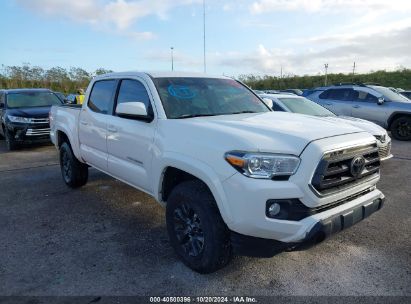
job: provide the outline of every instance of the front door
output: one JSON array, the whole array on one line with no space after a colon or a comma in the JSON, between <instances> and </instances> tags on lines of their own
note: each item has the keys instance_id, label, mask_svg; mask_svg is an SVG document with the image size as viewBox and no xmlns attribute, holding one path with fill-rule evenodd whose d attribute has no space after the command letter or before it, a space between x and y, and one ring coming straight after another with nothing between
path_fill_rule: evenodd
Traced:
<instances>
[{"instance_id":1,"label":"front door","mask_svg":"<svg viewBox=\"0 0 411 304\"><path fill-rule=\"evenodd\" d=\"M149 173L151 169L151 163L153 156L153 145L156 123L156 119L150 122L142 120L119 117L114 111L113 115L109 120L107 129L108 131L107 143L108 149L108 169L110 173L126 182L150 193L153 191L152 186L149 180ZM142 81L131 79L123 79L121 81L115 105L122 103L133 102L143 102L146 106L148 113L153 115L153 110L148 91Z\"/></svg>"}]
</instances>

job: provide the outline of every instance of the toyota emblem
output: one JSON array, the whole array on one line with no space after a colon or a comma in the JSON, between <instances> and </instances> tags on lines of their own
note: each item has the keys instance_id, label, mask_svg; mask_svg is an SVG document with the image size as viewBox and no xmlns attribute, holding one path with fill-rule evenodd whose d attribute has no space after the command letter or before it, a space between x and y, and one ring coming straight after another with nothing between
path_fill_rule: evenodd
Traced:
<instances>
[{"instance_id":1,"label":"toyota emblem","mask_svg":"<svg viewBox=\"0 0 411 304\"><path fill-rule=\"evenodd\" d=\"M350 171L353 177L358 178L361 174L364 169L365 165L365 160L363 156L358 156L354 158L351 160Z\"/></svg>"}]
</instances>

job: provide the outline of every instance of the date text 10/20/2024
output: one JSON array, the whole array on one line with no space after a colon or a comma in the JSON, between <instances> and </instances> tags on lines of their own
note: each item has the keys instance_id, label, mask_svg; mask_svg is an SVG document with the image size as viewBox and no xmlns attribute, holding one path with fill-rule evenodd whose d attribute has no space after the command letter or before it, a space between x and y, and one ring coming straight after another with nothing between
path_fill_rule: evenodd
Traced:
<instances>
[{"instance_id":1,"label":"date text 10/20/2024","mask_svg":"<svg viewBox=\"0 0 411 304\"><path fill-rule=\"evenodd\" d=\"M257 303L256 298L252 297L235 296L229 297L224 296L220 297L210 297L206 296L198 297L192 297L184 296L182 297L150 297L150 302L153 303Z\"/></svg>"}]
</instances>

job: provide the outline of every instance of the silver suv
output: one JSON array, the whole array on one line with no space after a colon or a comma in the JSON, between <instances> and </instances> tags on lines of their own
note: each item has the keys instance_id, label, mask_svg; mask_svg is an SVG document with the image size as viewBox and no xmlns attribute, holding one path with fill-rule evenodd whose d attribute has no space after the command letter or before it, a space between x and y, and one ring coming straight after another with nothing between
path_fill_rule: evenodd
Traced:
<instances>
[{"instance_id":1,"label":"silver suv","mask_svg":"<svg viewBox=\"0 0 411 304\"><path fill-rule=\"evenodd\" d=\"M306 91L304 96L327 108L338 115L353 116L371 121L391 131L393 137L399 140L411 140L411 100L382 86L377 85L357 84L341 84L331 86L318 88Z\"/></svg>"}]
</instances>

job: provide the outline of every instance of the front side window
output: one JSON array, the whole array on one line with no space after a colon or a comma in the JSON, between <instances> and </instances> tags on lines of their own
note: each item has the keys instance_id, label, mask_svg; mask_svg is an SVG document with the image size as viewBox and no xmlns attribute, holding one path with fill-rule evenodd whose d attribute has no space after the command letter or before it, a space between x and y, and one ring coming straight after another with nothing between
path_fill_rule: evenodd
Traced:
<instances>
[{"instance_id":1,"label":"front side window","mask_svg":"<svg viewBox=\"0 0 411 304\"><path fill-rule=\"evenodd\" d=\"M270 112L268 108L260 99L244 86L236 81L231 79L201 78L193 78L189 77L185 78L179 77L177 78L172 77L168 78L159 78L153 79L159 93L167 117L172 119L179 118L186 118L198 116L206 116L225 115L245 113L255 113Z\"/></svg>"},{"instance_id":2,"label":"front side window","mask_svg":"<svg viewBox=\"0 0 411 304\"><path fill-rule=\"evenodd\" d=\"M112 103L114 92L116 88L116 80L104 80L95 82L89 97L88 106L92 111L99 113L106 114L110 112L112 108Z\"/></svg>"},{"instance_id":3,"label":"front side window","mask_svg":"<svg viewBox=\"0 0 411 304\"><path fill-rule=\"evenodd\" d=\"M309 115L318 116L335 116L335 114L323 107L312 101L305 98L279 98L279 99L291 112Z\"/></svg>"},{"instance_id":4,"label":"front side window","mask_svg":"<svg viewBox=\"0 0 411 304\"><path fill-rule=\"evenodd\" d=\"M23 92L9 93L7 96L7 108L15 108L36 107L45 107L55 105L59 105L63 103L60 100L54 93L50 92L27 92Z\"/></svg>"},{"instance_id":5,"label":"front side window","mask_svg":"<svg viewBox=\"0 0 411 304\"><path fill-rule=\"evenodd\" d=\"M354 99L356 101L363 102L367 102L376 103L378 100L379 99L375 96L367 92L359 90L355 90Z\"/></svg>"},{"instance_id":6,"label":"front side window","mask_svg":"<svg viewBox=\"0 0 411 304\"><path fill-rule=\"evenodd\" d=\"M121 81L120 89L118 95L117 100L117 104L131 102L141 102L145 104L147 111L149 115L153 113L151 105L149 96L146 89L143 84L139 81L135 80L130 80L126 79Z\"/></svg>"}]
</instances>

